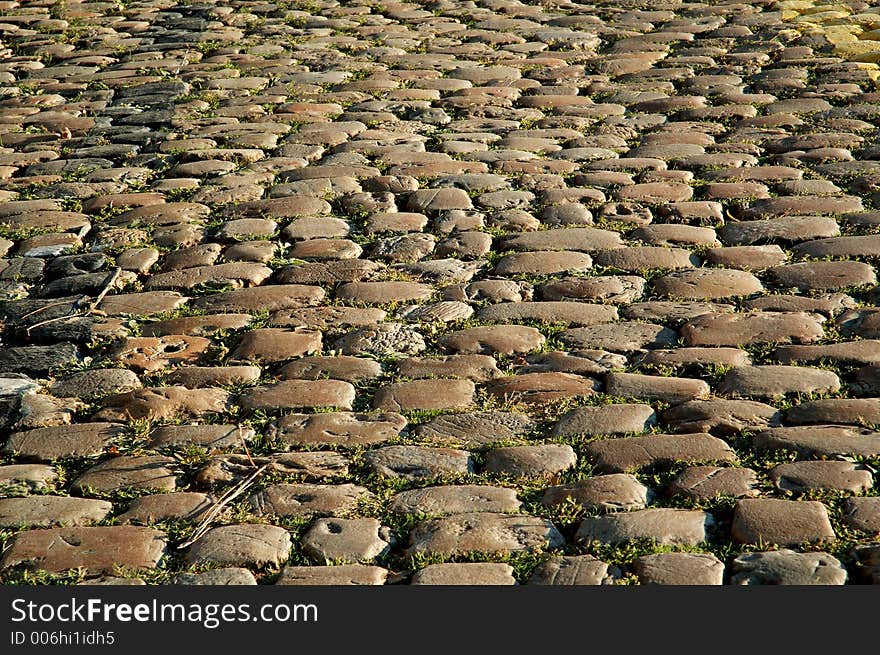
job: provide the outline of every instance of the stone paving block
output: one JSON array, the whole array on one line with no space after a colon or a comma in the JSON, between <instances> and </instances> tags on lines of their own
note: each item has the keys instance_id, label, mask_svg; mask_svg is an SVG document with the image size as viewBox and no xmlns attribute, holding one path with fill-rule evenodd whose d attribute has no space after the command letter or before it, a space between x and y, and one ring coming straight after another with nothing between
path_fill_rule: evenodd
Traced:
<instances>
[{"instance_id":1,"label":"stone paving block","mask_svg":"<svg viewBox=\"0 0 880 655\"><path fill-rule=\"evenodd\" d=\"M724 570L724 563L717 559L714 555L678 552L670 552L642 556L634 561L633 566L640 583L645 584L674 585L722 585Z\"/></svg>"},{"instance_id":2,"label":"stone paving block","mask_svg":"<svg viewBox=\"0 0 880 655\"><path fill-rule=\"evenodd\" d=\"M22 564L51 572L59 572L81 567L92 573L111 572L117 566L148 569L156 567L165 552L166 540L163 532L148 527L118 526L96 527L63 527L44 530L32 530L19 533L3 556L1 567L8 568Z\"/></svg>"},{"instance_id":3,"label":"stone paving block","mask_svg":"<svg viewBox=\"0 0 880 655\"><path fill-rule=\"evenodd\" d=\"M414 517L497 515L535 522L542 513L670 510L681 505L790 499L797 515L816 494L842 496L828 512L846 526L851 583L879 578L870 462L880 451L880 314L875 261L880 250L880 148L875 144L877 11L863 3L656 4L476 3L448 0L428 5L325 3L206 6L10 3L3 13L0 76L0 484L4 502L34 526L7 541L47 549L59 520L169 524L171 535L194 528L206 506L258 473L239 501L266 528L321 519L361 521L397 503ZM515 581L503 564L450 561L418 571L407 565L405 538L390 545L381 566L320 564L332 546L316 545L313 566L285 568L279 583L401 583L474 577L485 583ZM676 549L610 567L585 555L557 555L534 569L534 581L563 583L717 581L717 564ZM190 574L178 557L167 560L168 580L230 584L271 581L249 563ZM62 510L90 490L112 505L104 518ZM165 580L96 569L86 583ZM723 551L737 541L723 512L712 545ZM156 564L153 551L136 538L131 562ZM776 513L761 527L785 533L789 514ZM35 509L42 503L58 503L57 516ZM388 493L370 496L377 474ZM84 531L135 525L62 527ZM519 541L497 538L503 552ZM285 562L272 556L270 574Z\"/></svg>"},{"instance_id":4,"label":"stone paving block","mask_svg":"<svg viewBox=\"0 0 880 655\"><path fill-rule=\"evenodd\" d=\"M536 567L533 571L528 583L534 585L603 585L614 584L615 580L620 578L622 574L618 567L609 565L590 555L566 556L554 557Z\"/></svg>"},{"instance_id":5,"label":"stone paving block","mask_svg":"<svg viewBox=\"0 0 880 655\"><path fill-rule=\"evenodd\" d=\"M663 508L657 508L610 514L603 516L584 519L577 531L575 539L583 544L593 541L609 544L617 544L639 539L653 539L662 544L679 544L694 545L707 540L707 528L712 522L711 516L703 511Z\"/></svg>"},{"instance_id":6,"label":"stone paving block","mask_svg":"<svg viewBox=\"0 0 880 655\"><path fill-rule=\"evenodd\" d=\"M190 564L202 564L209 563L224 566L279 566L287 560L292 543L289 531L276 526L257 524L238 524L213 528L191 546L185 556Z\"/></svg>"},{"instance_id":7,"label":"stone paving block","mask_svg":"<svg viewBox=\"0 0 880 655\"><path fill-rule=\"evenodd\" d=\"M515 585L516 581L513 575L513 569L509 564L495 563L447 563L443 564L432 564L416 572L412 577L411 585Z\"/></svg>"},{"instance_id":8,"label":"stone paving block","mask_svg":"<svg viewBox=\"0 0 880 655\"><path fill-rule=\"evenodd\" d=\"M524 551L529 552L558 547L564 544L564 539L552 523L544 519L522 515L478 513L474 514L459 514L448 517L433 519L417 524L410 534L409 554L423 553L449 556L474 552L487 553Z\"/></svg>"},{"instance_id":9,"label":"stone paving block","mask_svg":"<svg viewBox=\"0 0 880 655\"><path fill-rule=\"evenodd\" d=\"M818 501L798 501L764 498L738 500L734 510L732 537L740 543L763 544L776 544L784 546L792 546L807 542L833 541L835 537L825 506Z\"/></svg>"},{"instance_id":10,"label":"stone paving block","mask_svg":"<svg viewBox=\"0 0 880 655\"><path fill-rule=\"evenodd\" d=\"M731 584L740 585L843 585L847 579L847 571L837 559L827 553L819 552L799 553L785 548L777 551L744 553L735 558L731 566Z\"/></svg>"}]
</instances>

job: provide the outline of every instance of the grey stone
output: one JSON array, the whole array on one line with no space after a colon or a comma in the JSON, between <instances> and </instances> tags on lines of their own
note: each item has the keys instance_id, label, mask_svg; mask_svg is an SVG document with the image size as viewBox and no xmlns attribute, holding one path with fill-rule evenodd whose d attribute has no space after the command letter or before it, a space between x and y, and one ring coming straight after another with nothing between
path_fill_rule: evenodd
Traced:
<instances>
[{"instance_id":1,"label":"grey stone","mask_svg":"<svg viewBox=\"0 0 880 655\"><path fill-rule=\"evenodd\" d=\"M658 508L611 514L585 519L579 527L575 539L583 544L595 541L608 544L617 544L640 539L653 539L662 544L677 544L694 545L707 540L706 530L712 523L712 517L705 512L693 510Z\"/></svg>"},{"instance_id":2,"label":"grey stone","mask_svg":"<svg viewBox=\"0 0 880 655\"><path fill-rule=\"evenodd\" d=\"M285 529L275 526L259 524L238 524L218 527L212 529L190 546L186 556L187 562L191 564L217 564L221 566L252 566L256 567L279 566L287 560L292 543L290 533Z\"/></svg>"},{"instance_id":3,"label":"grey stone","mask_svg":"<svg viewBox=\"0 0 880 655\"><path fill-rule=\"evenodd\" d=\"M781 549L777 551L743 553L734 559L731 565L731 585L843 585L847 579L847 573L840 561L827 553L821 552L798 553L787 549Z\"/></svg>"}]
</instances>

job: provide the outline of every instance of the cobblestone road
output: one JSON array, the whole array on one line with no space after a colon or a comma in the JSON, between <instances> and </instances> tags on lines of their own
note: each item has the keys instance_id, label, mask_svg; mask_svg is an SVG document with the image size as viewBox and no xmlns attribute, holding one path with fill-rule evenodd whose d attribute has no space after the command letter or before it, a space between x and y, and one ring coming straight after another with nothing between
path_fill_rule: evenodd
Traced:
<instances>
[{"instance_id":1,"label":"cobblestone road","mask_svg":"<svg viewBox=\"0 0 880 655\"><path fill-rule=\"evenodd\" d=\"M880 582L880 308L875 264L880 256L879 11L865 2L677 2L673 0L355 2L2 1L0 7L0 527L2 580L7 584L855 584Z\"/></svg>"}]
</instances>

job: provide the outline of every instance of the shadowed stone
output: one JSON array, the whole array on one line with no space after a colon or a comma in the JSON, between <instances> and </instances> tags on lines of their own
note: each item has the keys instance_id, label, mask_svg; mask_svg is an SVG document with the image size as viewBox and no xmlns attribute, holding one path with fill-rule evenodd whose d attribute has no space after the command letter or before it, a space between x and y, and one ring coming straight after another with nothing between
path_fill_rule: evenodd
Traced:
<instances>
[{"instance_id":1,"label":"shadowed stone","mask_svg":"<svg viewBox=\"0 0 880 655\"><path fill-rule=\"evenodd\" d=\"M880 497L854 497L846 499L844 503L844 509L845 513L844 520L847 525L856 529L871 533L880 533Z\"/></svg>"}]
</instances>

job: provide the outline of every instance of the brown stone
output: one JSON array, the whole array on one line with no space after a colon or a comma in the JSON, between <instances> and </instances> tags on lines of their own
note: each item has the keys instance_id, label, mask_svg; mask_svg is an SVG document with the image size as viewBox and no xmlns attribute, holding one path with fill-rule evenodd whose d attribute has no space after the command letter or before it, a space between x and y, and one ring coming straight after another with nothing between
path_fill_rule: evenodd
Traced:
<instances>
[{"instance_id":1,"label":"brown stone","mask_svg":"<svg viewBox=\"0 0 880 655\"><path fill-rule=\"evenodd\" d=\"M585 452L596 461L596 465L599 470L611 472L625 472L639 469L657 464L668 464L678 462L694 463L720 461L732 462L737 459L733 450L722 440L705 433L667 435L663 434L634 437L614 438L591 442L585 447Z\"/></svg>"},{"instance_id":2,"label":"brown stone","mask_svg":"<svg viewBox=\"0 0 880 655\"><path fill-rule=\"evenodd\" d=\"M26 531L18 534L3 556L2 568L8 568L22 564L54 573L82 567L91 573L110 573L120 566L128 568L154 568L163 556L166 544L164 533L150 528L127 526L110 526L106 527L68 527Z\"/></svg>"},{"instance_id":3,"label":"brown stone","mask_svg":"<svg viewBox=\"0 0 880 655\"><path fill-rule=\"evenodd\" d=\"M799 545L804 542L815 542L832 541L836 538L825 507L821 502L803 500L797 501L762 498L738 500L734 510L732 533L733 539L740 543L755 544Z\"/></svg>"}]
</instances>

